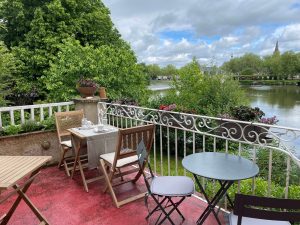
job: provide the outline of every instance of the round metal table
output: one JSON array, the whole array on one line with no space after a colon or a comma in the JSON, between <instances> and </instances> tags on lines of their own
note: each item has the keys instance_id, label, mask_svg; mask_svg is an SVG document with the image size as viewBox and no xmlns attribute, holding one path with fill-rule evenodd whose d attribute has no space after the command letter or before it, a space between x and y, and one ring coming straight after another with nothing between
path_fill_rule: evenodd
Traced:
<instances>
[{"instance_id":1,"label":"round metal table","mask_svg":"<svg viewBox=\"0 0 300 225\"><path fill-rule=\"evenodd\" d=\"M257 175L259 171L259 169L257 165L251 161L240 156L233 155L225 153L207 152L202 153L197 153L186 156L182 161L182 164L185 169L192 173L198 186L209 204L197 221L197 224L203 224L205 220L211 212L215 215L217 222L221 225L221 223L214 209L225 194L232 208L233 204L226 192L235 181L251 178ZM198 176L216 180L220 183L221 187L220 188L212 199L210 201L204 189L199 181Z\"/></svg>"}]
</instances>

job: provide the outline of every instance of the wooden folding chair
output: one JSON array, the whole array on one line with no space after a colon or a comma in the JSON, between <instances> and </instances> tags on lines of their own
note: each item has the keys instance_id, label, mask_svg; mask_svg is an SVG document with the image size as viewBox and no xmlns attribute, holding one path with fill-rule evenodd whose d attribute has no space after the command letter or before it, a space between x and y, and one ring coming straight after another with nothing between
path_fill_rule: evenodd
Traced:
<instances>
[{"instance_id":1,"label":"wooden folding chair","mask_svg":"<svg viewBox=\"0 0 300 225\"><path fill-rule=\"evenodd\" d=\"M102 169L106 182L105 192L108 189L117 208L121 207L120 206L143 197L145 196L145 192L130 197L120 201L118 200L114 190L114 187L130 182L135 183L143 173L143 168L140 169L138 166L138 159L136 150L139 143L142 139L144 141L147 151L149 154L153 141L153 136L155 125L144 125L146 126L141 126L124 129L120 129L119 132L118 142L114 153L110 153L104 154L100 156L100 168ZM123 176L133 173L136 173L135 178L127 180L123 180ZM131 166L133 165L137 165L135 168L133 167L127 170L121 171L122 168ZM118 178L121 177L121 181L117 182L113 182L115 178Z\"/></svg>"},{"instance_id":2,"label":"wooden folding chair","mask_svg":"<svg viewBox=\"0 0 300 225\"><path fill-rule=\"evenodd\" d=\"M57 130L58 139L60 144L61 150L61 156L59 161L58 168L59 168L63 165L65 169L67 175L70 176L70 172L73 168L74 164L74 155L72 151L72 145L70 132L67 130L71 128L79 127L81 126L81 122L84 116L83 110L76 110L78 111L59 112L55 113L56 126ZM82 155L80 158L83 163L86 164L87 162L87 155Z\"/></svg>"}]
</instances>

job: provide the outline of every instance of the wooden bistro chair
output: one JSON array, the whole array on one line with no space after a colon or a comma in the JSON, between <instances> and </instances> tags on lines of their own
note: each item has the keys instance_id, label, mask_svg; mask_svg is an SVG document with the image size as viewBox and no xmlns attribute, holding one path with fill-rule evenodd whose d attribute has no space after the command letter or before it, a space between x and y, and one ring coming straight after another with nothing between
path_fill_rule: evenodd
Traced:
<instances>
[{"instance_id":1,"label":"wooden bistro chair","mask_svg":"<svg viewBox=\"0 0 300 225\"><path fill-rule=\"evenodd\" d=\"M138 167L138 159L136 150L139 143L142 139L145 143L147 151L149 154L152 145L154 129L155 125L150 125L140 126L124 129L119 129L118 141L115 152L100 155L100 168L102 169L106 183L105 192L108 189L117 208L123 205L143 197L145 196L145 192L127 198L123 200L119 201L115 193L114 188L119 185L131 182L135 183L139 178L142 174L142 170ZM122 180L124 176L132 173L137 173L133 179ZM120 178L121 176L121 180L117 182L113 182L116 178ZM125 167L128 169L123 170ZM134 164L137 167L133 167Z\"/></svg>"},{"instance_id":2,"label":"wooden bistro chair","mask_svg":"<svg viewBox=\"0 0 300 225\"><path fill-rule=\"evenodd\" d=\"M78 110L76 111L61 112L57 112L55 113L55 117L58 139L60 144L61 150L61 154L59 162L58 167L64 166L67 175L70 176L70 172L73 168L74 164L74 155L72 149L72 145L70 131L69 133L68 129L78 127L80 127L84 116L83 110ZM84 165L87 165L87 155L82 155L80 158Z\"/></svg>"},{"instance_id":3,"label":"wooden bistro chair","mask_svg":"<svg viewBox=\"0 0 300 225\"><path fill-rule=\"evenodd\" d=\"M283 199L263 197L252 196L239 194L236 194L235 199L234 209L233 213L236 215L230 214L230 225L288 225L292 224L296 222L300 222L300 199Z\"/></svg>"}]
</instances>

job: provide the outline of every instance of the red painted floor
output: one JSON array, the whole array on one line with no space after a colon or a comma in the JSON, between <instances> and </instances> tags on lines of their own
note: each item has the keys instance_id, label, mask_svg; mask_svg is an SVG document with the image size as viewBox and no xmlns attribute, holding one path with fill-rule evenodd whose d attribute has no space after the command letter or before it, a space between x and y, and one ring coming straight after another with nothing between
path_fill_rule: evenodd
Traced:
<instances>
[{"instance_id":1,"label":"red painted floor","mask_svg":"<svg viewBox=\"0 0 300 225\"><path fill-rule=\"evenodd\" d=\"M125 205L118 209L114 206L109 193L103 193L103 181L98 181L89 185L89 193L85 192L78 172L74 180L71 179L64 174L63 170L59 170L55 167L50 167L43 169L30 188L27 193L29 197L35 205L49 221L53 225L76 225L80 224L95 225L132 225L155 224L155 218L159 214L154 214L151 218L148 223L145 219L147 212L143 199ZM206 206L203 202L194 197L185 200L180 207L179 207L186 219L183 223L181 223L181 217L175 212L172 217L173 220L176 224L195 224L197 219ZM12 217L9 224L14 225L31 225L40 223L35 216L24 202L22 201ZM0 205L0 217L7 212L16 197L15 195ZM136 187L131 184L127 184L126 187L120 188L119 192L121 197L130 191L136 191ZM218 224L212 214L210 215L205 224L208 225ZM139 186L146 190L142 181L139 181ZM153 201L150 201L150 208L154 207ZM221 221L225 224L222 214L220 216ZM5 192L0 195L0 199L5 196ZM128 191L122 194L124 190ZM169 224L168 221L163 224Z\"/></svg>"}]
</instances>

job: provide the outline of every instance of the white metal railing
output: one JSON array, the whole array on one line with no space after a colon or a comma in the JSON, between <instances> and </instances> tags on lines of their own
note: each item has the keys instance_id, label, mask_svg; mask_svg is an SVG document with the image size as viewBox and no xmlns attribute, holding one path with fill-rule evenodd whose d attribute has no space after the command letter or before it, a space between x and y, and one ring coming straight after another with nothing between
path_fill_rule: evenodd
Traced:
<instances>
[{"instance_id":1,"label":"white metal railing","mask_svg":"<svg viewBox=\"0 0 300 225\"><path fill-rule=\"evenodd\" d=\"M265 175L268 186L268 196L272 196L271 189L273 181L277 177L273 177L273 170L277 170L278 165L274 165L274 162L276 153L281 152L280 158L280 163L286 164L280 172L283 177L284 188L283 195L288 199L289 187L291 184L291 171L296 169L296 174L293 174L294 185L297 179L296 185L300 185L300 160L296 153L299 149L300 137L300 129L256 123L217 118L213 117L145 108L136 106L124 105L109 103L98 103L98 110L99 116L106 115L109 124L119 127L129 127L147 123L152 123L156 124L156 132L153 147L152 161L155 173L172 175L176 175L182 171L180 156L180 152L183 157L191 153L208 151L212 151L216 152L220 150L247 157L256 162L261 158L260 153L267 154L266 168L261 168L261 174L265 170ZM256 183L256 178L253 178L251 188L254 195ZM240 189L240 181L238 184L238 192ZM203 183L207 182L204 178Z\"/></svg>"},{"instance_id":2,"label":"white metal railing","mask_svg":"<svg viewBox=\"0 0 300 225\"><path fill-rule=\"evenodd\" d=\"M70 101L71 102L50 103L44 104L28 105L20 106L4 107L0 107L0 128L7 125L13 125L22 124L28 119L36 121L43 121L45 118L45 116L50 117L55 112L65 111L69 111L70 107L70 106L74 104L74 102Z\"/></svg>"}]
</instances>

